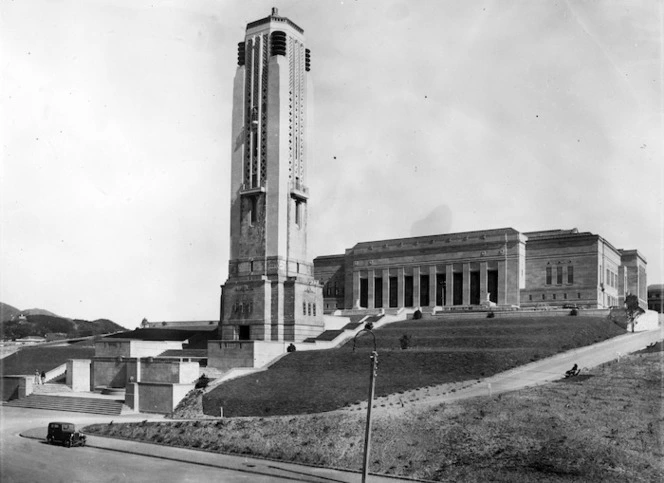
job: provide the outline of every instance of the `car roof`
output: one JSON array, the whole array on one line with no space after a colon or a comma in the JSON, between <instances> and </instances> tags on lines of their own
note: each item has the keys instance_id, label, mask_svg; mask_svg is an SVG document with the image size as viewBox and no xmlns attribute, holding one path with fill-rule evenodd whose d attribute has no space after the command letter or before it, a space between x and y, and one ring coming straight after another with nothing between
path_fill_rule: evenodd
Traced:
<instances>
[{"instance_id":1,"label":"car roof","mask_svg":"<svg viewBox=\"0 0 664 483\"><path fill-rule=\"evenodd\" d=\"M57 421L55 422L50 422L49 425L57 424L64 425L72 425L75 423L67 422L61 422Z\"/></svg>"}]
</instances>

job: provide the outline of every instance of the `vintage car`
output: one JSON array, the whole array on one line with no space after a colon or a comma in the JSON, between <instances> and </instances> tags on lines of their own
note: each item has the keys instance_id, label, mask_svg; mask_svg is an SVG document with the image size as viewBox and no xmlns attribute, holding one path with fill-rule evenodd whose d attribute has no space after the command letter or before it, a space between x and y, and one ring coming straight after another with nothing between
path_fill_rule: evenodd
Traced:
<instances>
[{"instance_id":1,"label":"vintage car","mask_svg":"<svg viewBox=\"0 0 664 483\"><path fill-rule=\"evenodd\" d=\"M55 443L62 444L67 447L76 446L84 446L86 442L86 436L78 431L73 423L63 422L52 422L48 424L47 441L50 445Z\"/></svg>"}]
</instances>

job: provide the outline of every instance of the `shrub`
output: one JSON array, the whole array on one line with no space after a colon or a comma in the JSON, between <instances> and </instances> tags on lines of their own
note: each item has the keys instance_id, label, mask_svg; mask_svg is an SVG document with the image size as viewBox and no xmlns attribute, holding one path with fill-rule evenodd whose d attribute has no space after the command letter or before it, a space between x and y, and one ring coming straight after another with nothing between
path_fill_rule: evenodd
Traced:
<instances>
[{"instance_id":1,"label":"shrub","mask_svg":"<svg viewBox=\"0 0 664 483\"><path fill-rule=\"evenodd\" d=\"M368 330L372 330L374 326L373 323L374 322L369 321L365 324L364 328Z\"/></svg>"},{"instance_id":2,"label":"shrub","mask_svg":"<svg viewBox=\"0 0 664 483\"><path fill-rule=\"evenodd\" d=\"M488 318L495 318L495 313L493 311L489 311L491 312L488 312L487 317Z\"/></svg>"},{"instance_id":3,"label":"shrub","mask_svg":"<svg viewBox=\"0 0 664 483\"><path fill-rule=\"evenodd\" d=\"M404 350L409 348L411 344L411 338L409 335L405 334L399 339L401 349Z\"/></svg>"},{"instance_id":4,"label":"shrub","mask_svg":"<svg viewBox=\"0 0 664 483\"><path fill-rule=\"evenodd\" d=\"M578 311L577 309L573 309L571 310L569 315L572 316L576 316L578 315Z\"/></svg>"},{"instance_id":5,"label":"shrub","mask_svg":"<svg viewBox=\"0 0 664 483\"><path fill-rule=\"evenodd\" d=\"M420 309L418 309L414 312L413 317L413 319L421 319L422 317L422 313Z\"/></svg>"},{"instance_id":6,"label":"shrub","mask_svg":"<svg viewBox=\"0 0 664 483\"><path fill-rule=\"evenodd\" d=\"M199 389L204 389L208 386L210 379L204 374L199 377L199 378L195 385L195 388Z\"/></svg>"}]
</instances>

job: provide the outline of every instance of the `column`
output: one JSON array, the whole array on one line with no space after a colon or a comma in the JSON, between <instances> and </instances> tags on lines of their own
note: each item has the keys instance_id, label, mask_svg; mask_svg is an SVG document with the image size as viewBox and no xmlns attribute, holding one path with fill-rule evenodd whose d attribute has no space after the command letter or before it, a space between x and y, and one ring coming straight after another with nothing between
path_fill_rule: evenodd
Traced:
<instances>
[{"instance_id":1,"label":"column","mask_svg":"<svg viewBox=\"0 0 664 483\"><path fill-rule=\"evenodd\" d=\"M502 260L498 260L498 285L499 289L498 300L498 305L507 305L507 278L506 274L507 266L506 261Z\"/></svg>"},{"instance_id":2,"label":"column","mask_svg":"<svg viewBox=\"0 0 664 483\"><path fill-rule=\"evenodd\" d=\"M436 274L437 270L435 265L431 265L433 266L429 266L429 307L436 307L436 291L437 285Z\"/></svg>"},{"instance_id":3,"label":"column","mask_svg":"<svg viewBox=\"0 0 664 483\"><path fill-rule=\"evenodd\" d=\"M398 271L398 291L397 289L398 302L397 304L399 308L403 308L405 301L404 302L405 296L404 289L405 285L404 276L404 268L399 266Z\"/></svg>"},{"instance_id":4,"label":"column","mask_svg":"<svg viewBox=\"0 0 664 483\"><path fill-rule=\"evenodd\" d=\"M368 292L367 309L371 309L375 308L375 272L373 269L369 269L367 274L368 280Z\"/></svg>"},{"instance_id":5,"label":"column","mask_svg":"<svg viewBox=\"0 0 664 483\"><path fill-rule=\"evenodd\" d=\"M462 285L463 289L462 304L465 305L470 305L470 263L463 263L463 280Z\"/></svg>"},{"instance_id":6,"label":"column","mask_svg":"<svg viewBox=\"0 0 664 483\"><path fill-rule=\"evenodd\" d=\"M353 271L353 285L352 289L353 297L353 308L359 308L360 292L360 271Z\"/></svg>"},{"instance_id":7,"label":"column","mask_svg":"<svg viewBox=\"0 0 664 483\"><path fill-rule=\"evenodd\" d=\"M453 265L449 264L445 267L446 272L445 305L448 306L453 306L453 298L454 294L453 285Z\"/></svg>"},{"instance_id":8,"label":"column","mask_svg":"<svg viewBox=\"0 0 664 483\"><path fill-rule=\"evenodd\" d=\"M414 307L420 307L420 267L413 267L413 303Z\"/></svg>"},{"instance_id":9,"label":"column","mask_svg":"<svg viewBox=\"0 0 664 483\"><path fill-rule=\"evenodd\" d=\"M389 269L382 269L382 300L383 301L382 305L384 309L389 309Z\"/></svg>"},{"instance_id":10,"label":"column","mask_svg":"<svg viewBox=\"0 0 664 483\"><path fill-rule=\"evenodd\" d=\"M487 293L488 285L487 266L487 262L480 262L480 267L479 265L480 271L480 304L485 304L488 300Z\"/></svg>"}]
</instances>

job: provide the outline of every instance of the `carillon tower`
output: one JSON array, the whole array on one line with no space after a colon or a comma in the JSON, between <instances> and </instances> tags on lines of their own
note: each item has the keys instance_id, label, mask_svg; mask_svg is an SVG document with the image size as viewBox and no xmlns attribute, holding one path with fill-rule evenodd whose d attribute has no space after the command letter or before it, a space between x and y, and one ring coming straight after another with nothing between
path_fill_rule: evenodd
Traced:
<instances>
[{"instance_id":1,"label":"carillon tower","mask_svg":"<svg viewBox=\"0 0 664 483\"><path fill-rule=\"evenodd\" d=\"M312 90L310 74L310 52L306 47L303 29L287 18L279 16L275 8L270 16L247 24L244 41L238 43L238 66L234 81L232 133L229 278L221 291L221 335L223 340L299 341L323 332L323 303L321 286L313 277L313 263L307 253L308 207L307 166L310 150L310 126L312 107Z\"/></svg>"}]
</instances>

